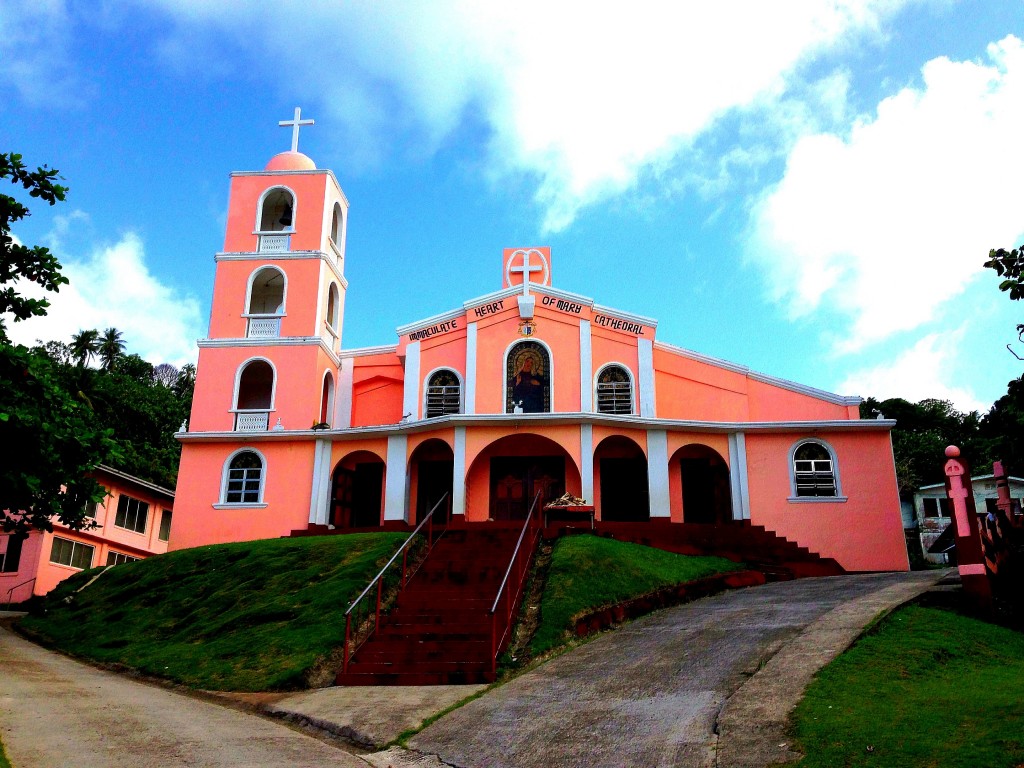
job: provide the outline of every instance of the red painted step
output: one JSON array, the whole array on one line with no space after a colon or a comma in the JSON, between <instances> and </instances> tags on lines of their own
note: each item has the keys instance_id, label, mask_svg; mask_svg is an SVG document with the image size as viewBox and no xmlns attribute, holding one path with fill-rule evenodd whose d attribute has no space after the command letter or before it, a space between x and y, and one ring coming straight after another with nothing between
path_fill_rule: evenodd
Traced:
<instances>
[{"instance_id":1,"label":"red painted step","mask_svg":"<svg viewBox=\"0 0 1024 768\"><path fill-rule=\"evenodd\" d=\"M352 655L347 672L338 673L336 681L340 685L416 685L488 682L493 680L491 652L491 608L519 536L519 526L450 530L440 539L396 601L395 607L382 621L379 630Z\"/></svg>"}]
</instances>

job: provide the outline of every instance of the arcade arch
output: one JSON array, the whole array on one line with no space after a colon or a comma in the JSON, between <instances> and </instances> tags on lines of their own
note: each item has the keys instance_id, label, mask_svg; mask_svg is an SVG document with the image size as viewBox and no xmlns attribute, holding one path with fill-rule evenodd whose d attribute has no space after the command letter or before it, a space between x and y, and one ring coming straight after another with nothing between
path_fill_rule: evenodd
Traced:
<instances>
[{"instance_id":1,"label":"arcade arch","mask_svg":"<svg viewBox=\"0 0 1024 768\"><path fill-rule=\"evenodd\" d=\"M693 443L684 446L677 450L670 460L670 474L678 473L678 483L673 483L673 492L681 494L683 523L706 524L725 524L732 521L732 515L729 467L725 459L715 450L705 445Z\"/></svg>"},{"instance_id":2,"label":"arcade arch","mask_svg":"<svg viewBox=\"0 0 1024 768\"><path fill-rule=\"evenodd\" d=\"M328 524L336 528L375 528L381 525L383 517L385 461L370 451L358 450L345 455L337 464L333 472L328 514Z\"/></svg>"},{"instance_id":3,"label":"arcade arch","mask_svg":"<svg viewBox=\"0 0 1024 768\"><path fill-rule=\"evenodd\" d=\"M650 520L647 458L642 448L629 437L614 435L603 439L594 452L594 485L597 496L595 502L601 521L640 522Z\"/></svg>"}]
</instances>

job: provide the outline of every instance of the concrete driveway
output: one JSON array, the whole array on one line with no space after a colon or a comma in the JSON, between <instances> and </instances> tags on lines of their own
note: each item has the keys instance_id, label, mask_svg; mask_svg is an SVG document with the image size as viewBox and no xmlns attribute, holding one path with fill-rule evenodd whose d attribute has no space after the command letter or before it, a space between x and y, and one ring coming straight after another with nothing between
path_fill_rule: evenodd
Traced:
<instances>
[{"instance_id":1,"label":"concrete driveway","mask_svg":"<svg viewBox=\"0 0 1024 768\"><path fill-rule=\"evenodd\" d=\"M0 627L0 727L8 755L15 768L163 768L174 766L286 768L367 768L360 758L285 726L254 715L196 699L88 666L39 647Z\"/></svg>"},{"instance_id":2,"label":"concrete driveway","mask_svg":"<svg viewBox=\"0 0 1024 768\"><path fill-rule=\"evenodd\" d=\"M408 744L422 755L437 755L444 763L465 768L527 768L653 766L753 766L791 757L784 743L785 718L815 671L846 647L875 615L906 601L938 581L944 572L809 578L736 591L652 614L549 662L445 716L413 738ZM734 707L729 700L739 690Z\"/></svg>"}]
</instances>

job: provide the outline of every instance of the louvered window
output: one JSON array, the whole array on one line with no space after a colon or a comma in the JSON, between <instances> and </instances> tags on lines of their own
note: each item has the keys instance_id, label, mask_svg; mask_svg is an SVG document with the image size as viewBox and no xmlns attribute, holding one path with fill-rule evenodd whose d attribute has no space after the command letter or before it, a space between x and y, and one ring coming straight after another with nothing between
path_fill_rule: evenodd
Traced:
<instances>
[{"instance_id":1,"label":"louvered window","mask_svg":"<svg viewBox=\"0 0 1024 768\"><path fill-rule=\"evenodd\" d=\"M426 419L460 412L461 386L457 376L453 371L447 370L436 371L429 379L426 389Z\"/></svg>"},{"instance_id":2,"label":"louvered window","mask_svg":"<svg viewBox=\"0 0 1024 768\"><path fill-rule=\"evenodd\" d=\"M608 366L600 374L597 386L597 409L598 413L621 414L631 414L633 410L633 396L631 380L626 370L620 366Z\"/></svg>"},{"instance_id":3,"label":"louvered window","mask_svg":"<svg viewBox=\"0 0 1024 768\"><path fill-rule=\"evenodd\" d=\"M837 495L834 467L831 454L821 443L810 442L802 445L798 448L794 456L794 468L795 496L800 497L833 497Z\"/></svg>"}]
</instances>

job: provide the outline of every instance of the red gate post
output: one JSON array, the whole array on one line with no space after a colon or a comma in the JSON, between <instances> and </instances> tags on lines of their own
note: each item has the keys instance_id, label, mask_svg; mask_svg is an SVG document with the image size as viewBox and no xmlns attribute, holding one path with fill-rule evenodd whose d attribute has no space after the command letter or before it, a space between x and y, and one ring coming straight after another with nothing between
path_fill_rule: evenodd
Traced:
<instances>
[{"instance_id":1,"label":"red gate post","mask_svg":"<svg viewBox=\"0 0 1024 768\"><path fill-rule=\"evenodd\" d=\"M976 606L987 611L992 609L992 598L991 587L985 565L969 470L965 461L959 458L961 449L951 444L945 451L947 458L944 468L947 495L953 505L955 538L958 568L963 588L966 594L970 595Z\"/></svg>"}]
</instances>

